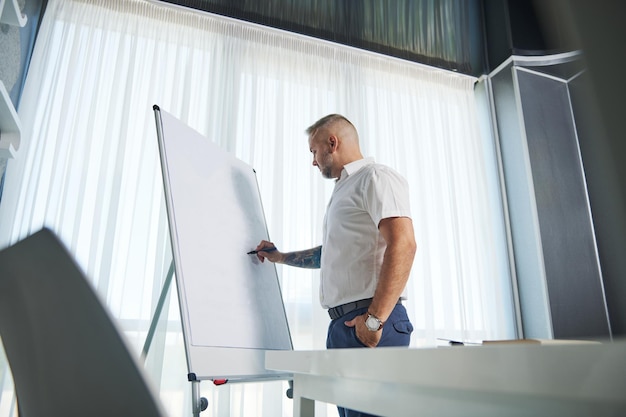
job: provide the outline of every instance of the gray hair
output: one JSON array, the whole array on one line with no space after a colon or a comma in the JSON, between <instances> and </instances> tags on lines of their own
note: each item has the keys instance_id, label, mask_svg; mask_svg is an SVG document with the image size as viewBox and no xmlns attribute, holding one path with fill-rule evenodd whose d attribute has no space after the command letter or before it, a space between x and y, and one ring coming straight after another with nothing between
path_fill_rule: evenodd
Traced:
<instances>
[{"instance_id":1,"label":"gray hair","mask_svg":"<svg viewBox=\"0 0 626 417\"><path fill-rule=\"evenodd\" d=\"M318 129L322 128L340 121L349 124L356 132L356 129L352 123L348 119L341 115L337 114L331 114L326 116L325 116L320 119L306 129L305 132L310 136L315 133Z\"/></svg>"}]
</instances>

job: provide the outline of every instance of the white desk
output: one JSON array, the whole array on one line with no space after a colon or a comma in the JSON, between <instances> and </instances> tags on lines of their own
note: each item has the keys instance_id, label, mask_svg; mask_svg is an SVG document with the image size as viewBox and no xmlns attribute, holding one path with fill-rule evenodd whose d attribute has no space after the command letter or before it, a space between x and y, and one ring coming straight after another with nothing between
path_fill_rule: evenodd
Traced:
<instances>
[{"instance_id":1,"label":"white desk","mask_svg":"<svg viewBox=\"0 0 626 417\"><path fill-rule=\"evenodd\" d=\"M442 417L493 416L582 416L626 416L626 340L601 344L563 345L503 345L446 347L419 349L388 348L309 351L271 351L266 353L266 365L268 369L293 373L294 389L294 417L314 417L314 400L340 405L383 416L403 417L432 416Z\"/></svg>"}]
</instances>

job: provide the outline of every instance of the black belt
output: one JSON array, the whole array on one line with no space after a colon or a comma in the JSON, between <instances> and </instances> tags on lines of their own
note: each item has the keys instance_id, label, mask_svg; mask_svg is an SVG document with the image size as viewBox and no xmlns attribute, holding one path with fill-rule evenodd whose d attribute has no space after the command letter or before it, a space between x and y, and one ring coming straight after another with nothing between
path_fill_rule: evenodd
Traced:
<instances>
[{"instance_id":1,"label":"black belt","mask_svg":"<svg viewBox=\"0 0 626 417\"><path fill-rule=\"evenodd\" d=\"M339 318L355 310L362 308L369 307L372 302L373 298L368 298L348 303L328 309L328 313L331 319L334 320ZM401 299L398 299L397 304L401 304Z\"/></svg>"}]
</instances>

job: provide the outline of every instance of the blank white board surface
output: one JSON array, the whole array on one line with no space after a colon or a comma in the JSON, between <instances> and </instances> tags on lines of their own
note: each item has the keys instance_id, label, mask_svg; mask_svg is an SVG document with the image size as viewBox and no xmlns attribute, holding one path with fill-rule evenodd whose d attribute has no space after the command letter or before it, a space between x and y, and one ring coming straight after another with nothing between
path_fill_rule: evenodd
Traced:
<instances>
[{"instance_id":1,"label":"blank white board surface","mask_svg":"<svg viewBox=\"0 0 626 417\"><path fill-rule=\"evenodd\" d=\"M252 167L230 154L170 114L154 105L166 200L189 373L195 375L196 379L272 378L281 377L274 371L267 371L264 366L265 350L292 350L292 344L275 266L270 262L260 263L255 255L246 255L263 239L269 239L255 172Z\"/></svg>"}]
</instances>

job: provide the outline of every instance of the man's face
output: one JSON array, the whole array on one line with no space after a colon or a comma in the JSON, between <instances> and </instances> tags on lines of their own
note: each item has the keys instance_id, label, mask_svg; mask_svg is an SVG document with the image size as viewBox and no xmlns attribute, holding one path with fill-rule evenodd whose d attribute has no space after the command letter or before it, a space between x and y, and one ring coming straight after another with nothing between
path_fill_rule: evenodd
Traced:
<instances>
[{"instance_id":1,"label":"man's face","mask_svg":"<svg viewBox=\"0 0 626 417\"><path fill-rule=\"evenodd\" d=\"M333 157L330 146L325 140L311 136L309 139L310 150L313 156L313 166L318 167L323 177L330 179L335 178L332 174L333 161Z\"/></svg>"}]
</instances>

